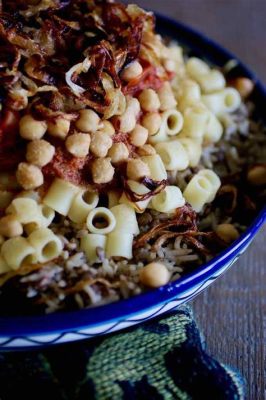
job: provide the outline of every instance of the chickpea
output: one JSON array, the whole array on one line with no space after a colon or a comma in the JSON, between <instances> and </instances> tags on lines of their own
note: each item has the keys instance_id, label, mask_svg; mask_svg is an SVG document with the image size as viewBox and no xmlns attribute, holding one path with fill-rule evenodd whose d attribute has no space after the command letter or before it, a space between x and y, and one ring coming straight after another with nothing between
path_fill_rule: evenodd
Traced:
<instances>
[{"instance_id":1,"label":"chickpea","mask_svg":"<svg viewBox=\"0 0 266 400\"><path fill-rule=\"evenodd\" d=\"M48 122L48 133L52 136L57 137L61 139L65 139L69 131L70 127L70 121L64 118L60 117L58 117L58 118L52 121Z\"/></svg>"},{"instance_id":2,"label":"chickpea","mask_svg":"<svg viewBox=\"0 0 266 400\"><path fill-rule=\"evenodd\" d=\"M254 89L254 84L250 79L243 77L238 77L240 78L236 78L232 83L233 85L239 93L241 97L245 99L246 98L251 94Z\"/></svg>"},{"instance_id":3,"label":"chickpea","mask_svg":"<svg viewBox=\"0 0 266 400\"><path fill-rule=\"evenodd\" d=\"M247 179L250 184L254 186L261 186L266 184L266 165L256 165L249 170L247 175Z\"/></svg>"},{"instance_id":4,"label":"chickpea","mask_svg":"<svg viewBox=\"0 0 266 400\"><path fill-rule=\"evenodd\" d=\"M110 182L113 178L115 170L111 163L111 159L108 157L106 158L99 158L93 161L92 166L92 174L93 182L97 184L101 184Z\"/></svg>"},{"instance_id":5,"label":"chickpea","mask_svg":"<svg viewBox=\"0 0 266 400\"><path fill-rule=\"evenodd\" d=\"M34 189L42 185L44 180L42 172L37 166L23 162L18 165L18 168L16 173L16 177L18 182L23 188L23 189L28 190Z\"/></svg>"},{"instance_id":6,"label":"chickpea","mask_svg":"<svg viewBox=\"0 0 266 400\"><path fill-rule=\"evenodd\" d=\"M176 70L176 64L174 60L169 59L165 59L163 64L165 69L166 69L167 72L175 72Z\"/></svg>"},{"instance_id":7,"label":"chickpea","mask_svg":"<svg viewBox=\"0 0 266 400\"><path fill-rule=\"evenodd\" d=\"M141 65L138 61L137 62L136 60L132 62L124 68L121 74L121 78L127 82L128 82L136 78L143 73L143 69Z\"/></svg>"},{"instance_id":8,"label":"chickpea","mask_svg":"<svg viewBox=\"0 0 266 400\"><path fill-rule=\"evenodd\" d=\"M164 264L163 264L159 262L153 262L143 267L145 268L141 269L139 274L140 282L144 284L146 286L153 288L157 288L162 286L168 283L170 279L170 273Z\"/></svg>"},{"instance_id":9,"label":"chickpea","mask_svg":"<svg viewBox=\"0 0 266 400\"><path fill-rule=\"evenodd\" d=\"M102 121L101 126L99 130L99 132L106 134L111 137L115 134L115 130L111 122L107 120L103 120L105 121Z\"/></svg>"},{"instance_id":10,"label":"chickpea","mask_svg":"<svg viewBox=\"0 0 266 400\"><path fill-rule=\"evenodd\" d=\"M141 110L140 103L138 99L129 96L128 95L126 99L127 103L127 111L131 111L134 115L136 117L137 117Z\"/></svg>"},{"instance_id":11,"label":"chickpea","mask_svg":"<svg viewBox=\"0 0 266 400\"><path fill-rule=\"evenodd\" d=\"M91 138L89 134L85 133L75 133L67 137L65 144L67 149L73 156L82 158L86 157L89 152L90 142L91 144Z\"/></svg>"},{"instance_id":12,"label":"chickpea","mask_svg":"<svg viewBox=\"0 0 266 400\"><path fill-rule=\"evenodd\" d=\"M112 146L113 142L109 135L104 133L100 131L96 132L91 134L91 141L90 150L95 156L100 157L104 157L107 155L108 151Z\"/></svg>"},{"instance_id":13,"label":"chickpea","mask_svg":"<svg viewBox=\"0 0 266 400\"><path fill-rule=\"evenodd\" d=\"M118 143L114 143L108 152L108 156L111 157L111 160L113 164L117 164L123 162L127 160L129 156L129 151L127 147L124 143L120 142Z\"/></svg>"},{"instance_id":14,"label":"chickpea","mask_svg":"<svg viewBox=\"0 0 266 400\"><path fill-rule=\"evenodd\" d=\"M138 124L137 124L134 129L130 134L130 141L134 146L138 147L142 146L147 142L148 136L148 130L142 126Z\"/></svg>"},{"instance_id":15,"label":"chickpea","mask_svg":"<svg viewBox=\"0 0 266 400\"><path fill-rule=\"evenodd\" d=\"M135 128L136 124L136 118L134 114L131 110L127 110L125 113L118 118L119 124L119 130L123 133L128 133L132 131Z\"/></svg>"},{"instance_id":16,"label":"chickpea","mask_svg":"<svg viewBox=\"0 0 266 400\"><path fill-rule=\"evenodd\" d=\"M142 109L143 110L147 112L153 112L158 111L158 110L160 107L160 101L158 96L156 92L152 89L144 89L138 98Z\"/></svg>"},{"instance_id":17,"label":"chickpea","mask_svg":"<svg viewBox=\"0 0 266 400\"><path fill-rule=\"evenodd\" d=\"M239 233L235 227L231 224L224 223L224 224L218 224L215 230L216 233L224 242L229 243L233 242L235 240L239 237Z\"/></svg>"},{"instance_id":18,"label":"chickpea","mask_svg":"<svg viewBox=\"0 0 266 400\"><path fill-rule=\"evenodd\" d=\"M23 233L23 228L21 224L16 218L16 217L12 215L8 215L3 217L0 219L0 235L11 238L12 237L21 236Z\"/></svg>"},{"instance_id":19,"label":"chickpea","mask_svg":"<svg viewBox=\"0 0 266 400\"><path fill-rule=\"evenodd\" d=\"M21 137L28 140L33 140L42 138L45 133L47 129L47 123L44 121L40 121L35 119L30 115L25 115L20 119L19 126L19 132Z\"/></svg>"},{"instance_id":20,"label":"chickpea","mask_svg":"<svg viewBox=\"0 0 266 400\"><path fill-rule=\"evenodd\" d=\"M149 134L149 135L153 135L157 133L162 123L162 119L159 113L155 112L151 112L153 113L148 113L142 117L142 125L148 130Z\"/></svg>"},{"instance_id":21,"label":"chickpea","mask_svg":"<svg viewBox=\"0 0 266 400\"><path fill-rule=\"evenodd\" d=\"M161 103L160 110L163 111L164 111L175 108L177 104L177 102L174 96L171 86L169 82L165 82L162 86L158 91L158 95L160 100L160 105Z\"/></svg>"},{"instance_id":22,"label":"chickpea","mask_svg":"<svg viewBox=\"0 0 266 400\"><path fill-rule=\"evenodd\" d=\"M127 175L129 179L135 180L137 181L142 178L146 176L150 176L150 170L147 164L142 161L143 160L137 159L129 159L127 165Z\"/></svg>"},{"instance_id":23,"label":"chickpea","mask_svg":"<svg viewBox=\"0 0 266 400\"><path fill-rule=\"evenodd\" d=\"M28 162L37 166L42 167L46 165L52 160L55 153L55 147L51 145L48 141L44 140L34 140L30 142L29 142L27 146L26 158Z\"/></svg>"},{"instance_id":24,"label":"chickpea","mask_svg":"<svg viewBox=\"0 0 266 400\"><path fill-rule=\"evenodd\" d=\"M155 155L156 153L156 151L153 146L149 144L147 144L143 145L144 146L138 148L137 151L138 155L143 156Z\"/></svg>"},{"instance_id":25,"label":"chickpea","mask_svg":"<svg viewBox=\"0 0 266 400\"><path fill-rule=\"evenodd\" d=\"M79 118L76 122L76 126L80 131L85 132L93 132L97 131L98 127L99 127L100 119L98 115L92 110L88 109L84 109L80 111Z\"/></svg>"}]
</instances>

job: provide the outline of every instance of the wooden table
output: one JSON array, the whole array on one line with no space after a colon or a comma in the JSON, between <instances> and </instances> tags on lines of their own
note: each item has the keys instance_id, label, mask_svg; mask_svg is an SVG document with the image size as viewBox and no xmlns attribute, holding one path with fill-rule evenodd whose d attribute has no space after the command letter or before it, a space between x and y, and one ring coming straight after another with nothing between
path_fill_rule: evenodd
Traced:
<instances>
[{"instance_id":1,"label":"wooden table","mask_svg":"<svg viewBox=\"0 0 266 400\"><path fill-rule=\"evenodd\" d=\"M209 352L223 362L239 370L247 381L247 398L251 400L261 400L266 399L266 378L265 373L266 361L266 243L264 239L266 232L265 226L248 250L229 271L194 301L193 305L196 318L206 339ZM229 49L250 66L266 84L266 0L136 0L138 4L148 9L154 9L171 16L200 30L216 40L225 47Z\"/></svg>"}]
</instances>

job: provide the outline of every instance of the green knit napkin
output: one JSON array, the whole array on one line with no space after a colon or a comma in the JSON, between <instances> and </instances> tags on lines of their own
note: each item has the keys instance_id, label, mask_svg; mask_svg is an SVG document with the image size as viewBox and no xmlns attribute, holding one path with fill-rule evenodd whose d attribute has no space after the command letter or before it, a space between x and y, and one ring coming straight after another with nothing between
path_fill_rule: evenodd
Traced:
<instances>
[{"instance_id":1,"label":"green knit napkin","mask_svg":"<svg viewBox=\"0 0 266 400\"><path fill-rule=\"evenodd\" d=\"M55 346L42 351L38 351L0 354L0 400L9 400L21 398L43 400L83 399L90 400L142 400L181 399L216 400L223 399L234 400L243 399L243 382L237 373L226 367L207 354L203 347L201 337L189 307L181 307L176 311L169 314L160 319L149 321L142 325L131 329L94 340L87 340L72 344Z\"/></svg>"}]
</instances>

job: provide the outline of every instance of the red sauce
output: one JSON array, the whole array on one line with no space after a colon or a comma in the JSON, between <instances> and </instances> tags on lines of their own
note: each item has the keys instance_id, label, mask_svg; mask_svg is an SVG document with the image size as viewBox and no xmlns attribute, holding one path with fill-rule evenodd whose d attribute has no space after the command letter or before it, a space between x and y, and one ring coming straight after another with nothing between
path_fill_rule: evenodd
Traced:
<instances>
[{"instance_id":1,"label":"red sauce","mask_svg":"<svg viewBox=\"0 0 266 400\"><path fill-rule=\"evenodd\" d=\"M71 182L76 185L81 185L85 183L84 168L89 161L89 157L83 158L79 158L72 156L69 152L68 154L67 150L62 146L56 148L56 151L52 161L44 167L43 167L42 171L46 179L47 178L58 177Z\"/></svg>"},{"instance_id":2,"label":"red sauce","mask_svg":"<svg viewBox=\"0 0 266 400\"><path fill-rule=\"evenodd\" d=\"M141 61L142 67L143 67L143 71L141 75L135 79L131 81L125 86L124 86L122 90L125 95L129 94L133 96L137 96L141 91L147 88L155 89L153 90L157 91L161 87L164 82L173 79L175 73L166 73L165 76L158 76L157 73L156 67L153 66L144 61Z\"/></svg>"}]
</instances>

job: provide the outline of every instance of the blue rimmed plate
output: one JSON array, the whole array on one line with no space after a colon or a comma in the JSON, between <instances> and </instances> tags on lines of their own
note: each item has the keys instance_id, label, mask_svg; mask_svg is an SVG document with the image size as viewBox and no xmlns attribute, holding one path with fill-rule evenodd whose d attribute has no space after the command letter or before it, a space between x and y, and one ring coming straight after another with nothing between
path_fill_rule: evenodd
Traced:
<instances>
[{"instance_id":1,"label":"blue rimmed plate","mask_svg":"<svg viewBox=\"0 0 266 400\"><path fill-rule=\"evenodd\" d=\"M254 238L258 230L266 220L266 208L263 209L244 234L224 251L207 263L201 266L194 272L164 286L156 290L150 291L126 300L94 308L71 312L66 312L46 315L27 317L0 317L0 349L13 350L69 342L97 336L120 330L154 317L166 312L191 299L208 286L233 264L245 250ZM256 103L259 115L263 116L262 110L266 100L266 90L253 74L234 56L206 37L190 28L164 16L157 15L157 30L162 34L172 38L194 51L202 57L219 66L225 65L229 60L234 59L238 61L238 68L239 76L247 76L256 83Z\"/></svg>"}]
</instances>

